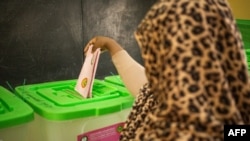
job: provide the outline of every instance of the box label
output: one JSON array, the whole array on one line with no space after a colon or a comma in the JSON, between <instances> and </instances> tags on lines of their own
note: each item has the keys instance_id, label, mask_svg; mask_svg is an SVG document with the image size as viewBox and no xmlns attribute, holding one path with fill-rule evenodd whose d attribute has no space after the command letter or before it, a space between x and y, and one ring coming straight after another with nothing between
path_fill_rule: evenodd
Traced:
<instances>
[{"instance_id":1,"label":"box label","mask_svg":"<svg viewBox=\"0 0 250 141\"><path fill-rule=\"evenodd\" d=\"M124 122L120 123L119 123L106 127L95 130L85 133L81 134L77 136L77 141L118 141L120 136L120 132L121 132L123 128Z\"/></svg>"}]
</instances>

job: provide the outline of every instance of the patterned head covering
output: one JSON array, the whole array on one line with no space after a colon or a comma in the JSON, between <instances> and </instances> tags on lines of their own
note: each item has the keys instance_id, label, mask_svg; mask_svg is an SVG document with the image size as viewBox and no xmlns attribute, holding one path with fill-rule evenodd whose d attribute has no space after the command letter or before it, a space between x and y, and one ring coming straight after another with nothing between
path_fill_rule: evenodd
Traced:
<instances>
[{"instance_id":1,"label":"patterned head covering","mask_svg":"<svg viewBox=\"0 0 250 141\"><path fill-rule=\"evenodd\" d=\"M122 133L121 140L183 140L194 139L223 140L223 124L250 124L250 89L246 59L241 36L237 27L230 8L226 0L160 0L155 3L148 12L138 27L135 36L141 49L142 58L144 59L144 64L147 78L149 83L144 86L139 94Z\"/></svg>"}]
</instances>

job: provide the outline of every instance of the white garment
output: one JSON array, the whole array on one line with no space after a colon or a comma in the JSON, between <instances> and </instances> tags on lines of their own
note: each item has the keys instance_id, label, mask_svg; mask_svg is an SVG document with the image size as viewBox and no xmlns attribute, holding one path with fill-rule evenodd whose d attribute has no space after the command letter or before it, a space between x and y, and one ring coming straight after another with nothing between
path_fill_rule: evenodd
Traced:
<instances>
[{"instance_id":1,"label":"white garment","mask_svg":"<svg viewBox=\"0 0 250 141\"><path fill-rule=\"evenodd\" d=\"M112 56L112 60L121 78L129 92L135 96L139 93L139 89L146 83L147 83L147 79L145 74L145 70L143 66L142 66L131 57L125 50L120 50L122 51L119 51Z\"/></svg>"}]
</instances>

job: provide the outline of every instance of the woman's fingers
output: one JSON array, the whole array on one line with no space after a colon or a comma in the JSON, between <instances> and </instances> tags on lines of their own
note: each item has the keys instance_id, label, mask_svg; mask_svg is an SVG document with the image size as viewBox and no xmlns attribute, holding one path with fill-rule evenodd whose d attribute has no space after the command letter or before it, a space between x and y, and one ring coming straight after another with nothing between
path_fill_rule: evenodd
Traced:
<instances>
[{"instance_id":1,"label":"woman's fingers","mask_svg":"<svg viewBox=\"0 0 250 141\"><path fill-rule=\"evenodd\" d=\"M110 38L102 36L97 36L93 38L87 43L87 44L84 49L84 53L86 56L86 53L90 45L93 45L92 50L92 52L96 51L97 48L100 48L100 51L103 52L107 50L108 46L106 45L108 41L109 43L110 39Z\"/></svg>"},{"instance_id":2,"label":"woman's fingers","mask_svg":"<svg viewBox=\"0 0 250 141\"><path fill-rule=\"evenodd\" d=\"M92 38L86 45L84 48L84 54L85 56L88 50L90 45L93 45L92 50L93 53L96 49L94 45L96 40L96 38Z\"/></svg>"}]
</instances>

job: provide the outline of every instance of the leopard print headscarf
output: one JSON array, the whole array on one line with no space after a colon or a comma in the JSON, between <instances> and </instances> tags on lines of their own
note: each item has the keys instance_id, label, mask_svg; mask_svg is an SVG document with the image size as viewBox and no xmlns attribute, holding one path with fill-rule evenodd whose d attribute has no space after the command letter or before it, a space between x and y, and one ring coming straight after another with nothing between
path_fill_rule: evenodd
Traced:
<instances>
[{"instance_id":1,"label":"leopard print headscarf","mask_svg":"<svg viewBox=\"0 0 250 141\"><path fill-rule=\"evenodd\" d=\"M245 54L242 39L228 3L226 0L160 0L155 3L148 12L138 27L135 36L141 49L142 59L143 57L147 78L149 83L142 88L135 102L132 110L126 122L121 136L121 140L126 141L131 140L152 141L162 140L166 141L175 140L223 140L223 124L250 124L250 88Z\"/></svg>"}]
</instances>

